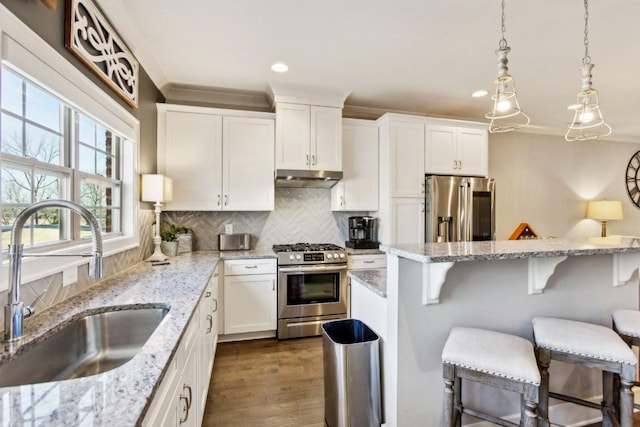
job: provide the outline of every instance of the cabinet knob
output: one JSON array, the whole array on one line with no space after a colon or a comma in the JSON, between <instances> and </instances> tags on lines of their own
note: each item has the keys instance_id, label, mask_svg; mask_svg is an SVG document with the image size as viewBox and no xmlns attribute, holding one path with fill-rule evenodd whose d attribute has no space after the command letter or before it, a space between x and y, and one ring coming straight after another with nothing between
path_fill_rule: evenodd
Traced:
<instances>
[{"instance_id":1,"label":"cabinet knob","mask_svg":"<svg viewBox=\"0 0 640 427\"><path fill-rule=\"evenodd\" d=\"M316 156L314 155L310 156L312 157L312 165L314 165L315 167L316 163Z\"/></svg>"},{"instance_id":2,"label":"cabinet knob","mask_svg":"<svg viewBox=\"0 0 640 427\"><path fill-rule=\"evenodd\" d=\"M305 155L305 163L308 167L309 163L309 155Z\"/></svg>"}]
</instances>

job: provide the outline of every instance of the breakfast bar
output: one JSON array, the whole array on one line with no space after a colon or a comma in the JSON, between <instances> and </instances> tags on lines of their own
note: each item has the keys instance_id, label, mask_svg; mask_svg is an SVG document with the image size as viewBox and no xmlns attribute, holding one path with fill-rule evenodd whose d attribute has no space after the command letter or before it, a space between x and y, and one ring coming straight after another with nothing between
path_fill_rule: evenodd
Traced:
<instances>
[{"instance_id":1,"label":"breakfast bar","mask_svg":"<svg viewBox=\"0 0 640 427\"><path fill-rule=\"evenodd\" d=\"M557 317L611 326L611 312L618 308L638 309L640 294L638 274L640 263L640 239L623 237L588 241L556 239L443 243L412 245L382 246L387 255L386 284L384 314L358 308L357 293L367 288L357 275L352 275L352 292L357 290L352 301L352 317L379 326L381 317L385 319L382 332L382 369L384 418L387 426L442 425L443 387L441 353L450 330L454 326L484 328L532 339L531 319L536 316ZM598 399L601 392L600 376L595 372L557 362L551 366L551 390L558 389L588 399ZM470 384L464 391L464 399L508 418L519 419L520 402L516 396ZM552 400L550 404L551 419L560 420L568 405ZM586 420L597 418L600 412L585 408L578 416ZM478 421L463 418L463 424Z\"/></svg>"}]
</instances>

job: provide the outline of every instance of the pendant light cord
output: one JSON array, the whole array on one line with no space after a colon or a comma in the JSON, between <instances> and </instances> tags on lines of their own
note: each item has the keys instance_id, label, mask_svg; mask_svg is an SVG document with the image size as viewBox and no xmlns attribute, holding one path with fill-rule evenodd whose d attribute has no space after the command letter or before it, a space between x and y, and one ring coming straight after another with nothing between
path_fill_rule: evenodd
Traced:
<instances>
[{"instance_id":1,"label":"pendant light cord","mask_svg":"<svg viewBox=\"0 0 640 427\"><path fill-rule=\"evenodd\" d=\"M588 19L589 15L588 10L588 0L584 0L584 10L585 8L584 19L585 23L584 30L584 41L585 53L582 61L585 66L591 63L591 59L589 55L589 51L588 28Z\"/></svg>"},{"instance_id":2,"label":"pendant light cord","mask_svg":"<svg viewBox=\"0 0 640 427\"><path fill-rule=\"evenodd\" d=\"M508 44L505 37L506 28L505 19L505 0L502 0L501 5L502 14L501 15L501 27L502 37L500 41L499 42L499 48L502 49L506 49L508 46Z\"/></svg>"}]
</instances>

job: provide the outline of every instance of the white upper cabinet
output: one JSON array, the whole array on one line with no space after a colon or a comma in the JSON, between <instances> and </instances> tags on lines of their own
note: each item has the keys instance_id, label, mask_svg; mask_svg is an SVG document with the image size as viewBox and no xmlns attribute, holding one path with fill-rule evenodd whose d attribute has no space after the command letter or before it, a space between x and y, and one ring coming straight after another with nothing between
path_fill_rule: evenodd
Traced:
<instances>
[{"instance_id":1,"label":"white upper cabinet","mask_svg":"<svg viewBox=\"0 0 640 427\"><path fill-rule=\"evenodd\" d=\"M378 165L379 153L378 130L375 121L348 119L344 119L342 126L342 140L343 178L331 190L331 203L333 211L378 211Z\"/></svg>"},{"instance_id":2,"label":"white upper cabinet","mask_svg":"<svg viewBox=\"0 0 640 427\"><path fill-rule=\"evenodd\" d=\"M274 162L273 158L274 142L274 121L270 119L247 118L241 117L224 117L223 124L223 167L222 194L224 195L223 210L240 211L251 211L274 210Z\"/></svg>"},{"instance_id":3,"label":"white upper cabinet","mask_svg":"<svg viewBox=\"0 0 640 427\"><path fill-rule=\"evenodd\" d=\"M173 180L173 199L164 206L163 210L215 210L219 202L219 192L213 189L221 189L222 175L222 115L179 111L168 111L158 105L158 145L157 149L158 173L166 175Z\"/></svg>"},{"instance_id":4,"label":"white upper cabinet","mask_svg":"<svg viewBox=\"0 0 640 427\"><path fill-rule=\"evenodd\" d=\"M266 211L274 209L274 122L272 114L163 104L158 104L158 172L173 179L173 199L163 209L177 211Z\"/></svg>"},{"instance_id":5,"label":"white upper cabinet","mask_svg":"<svg viewBox=\"0 0 640 427\"><path fill-rule=\"evenodd\" d=\"M342 112L341 108L332 107L316 106L278 102L276 106L276 169L342 171Z\"/></svg>"},{"instance_id":6,"label":"white upper cabinet","mask_svg":"<svg viewBox=\"0 0 640 427\"><path fill-rule=\"evenodd\" d=\"M426 125L425 172L431 174L487 176L488 172L488 137L486 129L449 126Z\"/></svg>"},{"instance_id":7,"label":"white upper cabinet","mask_svg":"<svg viewBox=\"0 0 640 427\"><path fill-rule=\"evenodd\" d=\"M424 197L424 177L425 173L424 158L425 134L424 125L420 123L404 122L392 122L390 125L390 149L391 163L390 161L391 172L390 176L391 182L391 197Z\"/></svg>"}]
</instances>

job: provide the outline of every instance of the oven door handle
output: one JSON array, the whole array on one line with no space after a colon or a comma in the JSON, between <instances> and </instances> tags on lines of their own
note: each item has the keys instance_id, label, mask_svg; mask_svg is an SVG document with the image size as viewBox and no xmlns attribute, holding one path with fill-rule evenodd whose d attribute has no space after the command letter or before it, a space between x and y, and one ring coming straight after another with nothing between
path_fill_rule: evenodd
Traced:
<instances>
[{"instance_id":1,"label":"oven door handle","mask_svg":"<svg viewBox=\"0 0 640 427\"><path fill-rule=\"evenodd\" d=\"M324 272L343 271L347 271L347 266L348 265L344 264L332 265L319 265L311 266L307 265L303 266L279 266L279 272L283 273L298 272Z\"/></svg>"}]
</instances>

